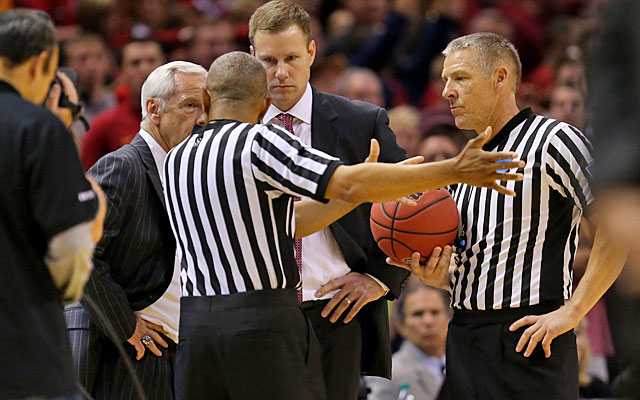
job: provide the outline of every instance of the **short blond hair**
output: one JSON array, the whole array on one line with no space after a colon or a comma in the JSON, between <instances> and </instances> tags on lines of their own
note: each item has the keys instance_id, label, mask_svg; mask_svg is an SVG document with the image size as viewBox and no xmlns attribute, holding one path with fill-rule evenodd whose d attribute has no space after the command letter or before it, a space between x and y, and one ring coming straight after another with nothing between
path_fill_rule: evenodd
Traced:
<instances>
[{"instance_id":1,"label":"short blond hair","mask_svg":"<svg viewBox=\"0 0 640 400\"><path fill-rule=\"evenodd\" d=\"M254 38L257 31L277 32L285 29L292 25L297 25L301 30L307 39L308 44L311 40L311 24L309 14L299 5L290 1L284 0L272 0L263 5L256 10L251 17L249 23L249 39L252 45L254 44Z\"/></svg>"}]
</instances>

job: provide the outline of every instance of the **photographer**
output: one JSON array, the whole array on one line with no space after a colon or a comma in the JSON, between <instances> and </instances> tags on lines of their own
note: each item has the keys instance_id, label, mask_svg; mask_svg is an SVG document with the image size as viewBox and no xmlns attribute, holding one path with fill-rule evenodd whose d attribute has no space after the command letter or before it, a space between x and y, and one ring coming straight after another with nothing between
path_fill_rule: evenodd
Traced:
<instances>
[{"instance_id":1,"label":"photographer","mask_svg":"<svg viewBox=\"0 0 640 400\"><path fill-rule=\"evenodd\" d=\"M100 238L105 209L102 191L86 179L68 128L75 113L67 106L60 107L60 97L64 89L67 101L61 104L77 104L78 96L70 80L62 74L58 76L59 83L53 85L46 104L56 116L36 104L42 104L51 85L58 62L58 49L53 26L45 13L32 10L18 9L0 13L0 182L2 191L0 205L0 399L43 398L73 398L76 389L71 367L70 349L62 312L62 304L79 298L91 268L91 258L95 242Z\"/></svg>"}]
</instances>

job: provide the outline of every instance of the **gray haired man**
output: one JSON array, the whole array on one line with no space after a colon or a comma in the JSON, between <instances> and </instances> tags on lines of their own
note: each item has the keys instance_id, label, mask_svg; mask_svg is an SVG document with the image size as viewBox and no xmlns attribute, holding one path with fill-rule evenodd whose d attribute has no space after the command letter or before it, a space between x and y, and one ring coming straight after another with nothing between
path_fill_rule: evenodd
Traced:
<instances>
[{"instance_id":1,"label":"gray haired man","mask_svg":"<svg viewBox=\"0 0 640 400\"><path fill-rule=\"evenodd\" d=\"M149 75L141 90L142 116L141 130L131 143L101 158L88 172L104 188L107 198L107 212L104 237L97 245L93 261L95 266L85 290L84 299L64 310L73 350L75 366L81 384L97 399L137 398L135 387L114 342L124 344L138 376L149 399L173 399L173 369L177 340L180 290L178 271L174 268L175 245L164 203L162 169L166 153L188 136L195 124L204 125L203 93L207 72L204 68L188 62L177 61L160 66Z\"/></svg>"}]
</instances>

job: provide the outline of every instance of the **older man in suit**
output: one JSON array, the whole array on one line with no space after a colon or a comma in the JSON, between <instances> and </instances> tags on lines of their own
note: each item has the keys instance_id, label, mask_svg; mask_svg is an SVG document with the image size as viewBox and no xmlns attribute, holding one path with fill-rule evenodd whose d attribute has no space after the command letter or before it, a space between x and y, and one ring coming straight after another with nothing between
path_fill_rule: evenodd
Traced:
<instances>
[{"instance_id":1,"label":"older man in suit","mask_svg":"<svg viewBox=\"0 0 640 400\"><path fill-rule=\"evenodd\" d=\"M385 297L396 299L408 274L403 270L389 267L385 262L385 257L372 239L369 226L370 204L360 206L336 222L296 244L296 257L302 272L301 304L311 322L321 344L324 377L328 399L356 399L360 374L390 376L391 364L387 311ZM255 11L250 21L251 52L267 70L268 90L273 103L262 122L282 125L303 142L336 157L348 164L359 163L367 157L371 139L377 139L381 148L379 162L396 162L407 158L407 153L396 145L395 136L388 126L388 118L384 109L374 105L320 92L309 85L310 68L316 55L316 46L310 35L310 17L300 6L289 1L278 0L267 3Z\"/></svg>"},{"instance_id":2,"label":"older man in suit","mask_svg":"<svg viewBox=\"0 0 640 400\"><path fill-rule=\"evenodd\" d=\"M374 377L366 377L366 384L371 390L368 400L396 400L403 385L416 399L425 400L433 400L437 398L444 380L445 357L447 329L452 313L449 303L449 296L447 292L417 282L408 286L401 295L397 305L400 322L399 331L405 341L393 356L392 380Z\"/></svg>"},{"instance_id":3,"label":"older man in suit","mask_svg":"<svg viewBox=\"0 0 640 400\"><path fill-rule=\"evenodd\" d=\"M148 398L173 400L173 369L177 339L180 294L178 269L174 268L175 243L164 204L162 166L167 152L185 138L196 124L205 124L202 90L208 72L199 65L179 61L166 64L152 71L142 87L142 122L140 131L130 144L101 158L88 172L106 192L108 203L104 237L97 245L94 257L94 270L86 287L83 299L64 310L73 350L74 362L80 382L95 399L114 399L137 398L135 385L114 342L125 344L129 359L134 360L135 371Z\"/></svg>"}]
</instances>

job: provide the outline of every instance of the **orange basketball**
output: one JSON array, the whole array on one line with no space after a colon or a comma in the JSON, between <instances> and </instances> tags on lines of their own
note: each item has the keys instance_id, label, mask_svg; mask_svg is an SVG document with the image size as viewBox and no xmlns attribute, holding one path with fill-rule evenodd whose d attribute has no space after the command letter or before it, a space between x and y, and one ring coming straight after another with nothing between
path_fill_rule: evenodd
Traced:
<instances>
[{"instance_id":1,"label":"orange basketball","mask_svg":"<svg viewBox=\"0 0 640 400\"><path fill-rule=\"evenodd\" d=\"M396 202L377 203L372 206L370 219L371 231L376 242L385 254L396 261L405 262L410 262L411 254L416 251L421 254L421 262L425 263L435 247L442 247L452 244L456 238L459 221L459 216L456 204L446 189L437 189L418 193L408 196L418 203L415 207Z\"/></svg>"}]
</instances>

